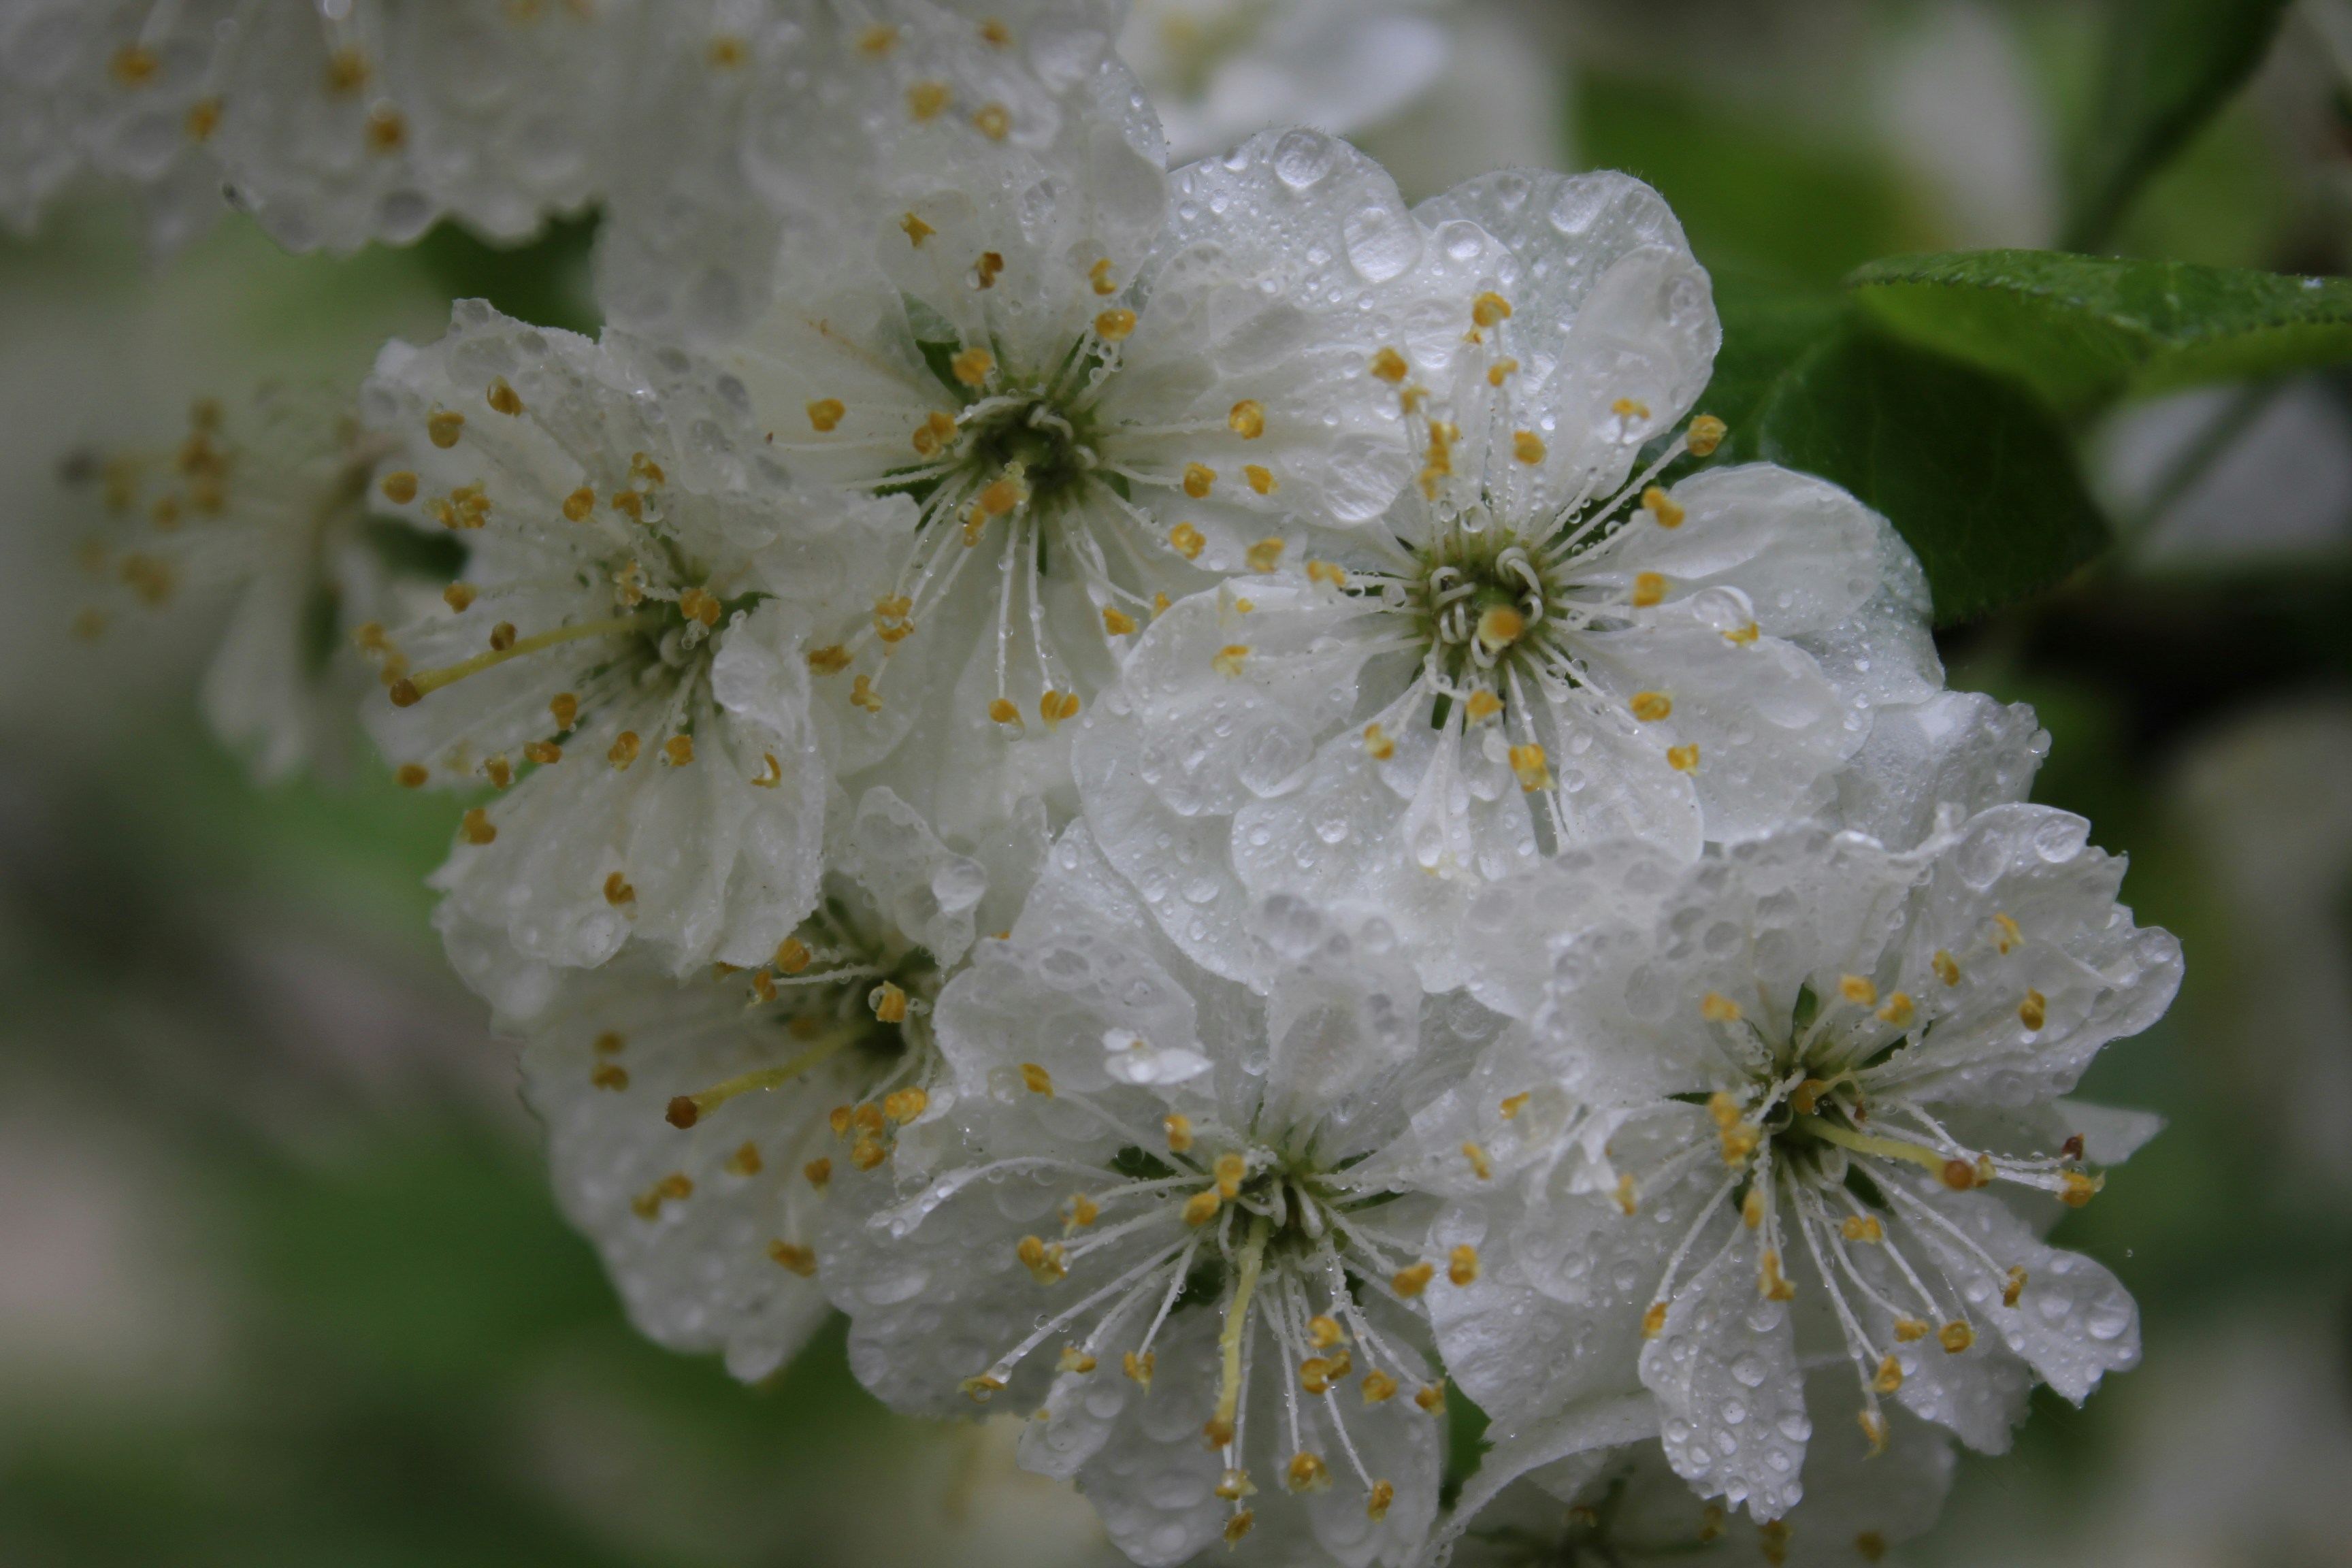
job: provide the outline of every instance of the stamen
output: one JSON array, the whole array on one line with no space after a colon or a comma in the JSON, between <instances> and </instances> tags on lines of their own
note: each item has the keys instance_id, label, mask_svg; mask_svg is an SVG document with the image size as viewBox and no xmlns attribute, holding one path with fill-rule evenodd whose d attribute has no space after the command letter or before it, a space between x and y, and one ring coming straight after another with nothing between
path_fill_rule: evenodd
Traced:
<instances>
[{"instance_id":1,"label":"stamen","mask_svg":"<svg viewBox=\"0 0 2352 1568\"><path fill-rule=\"evenodd\" d=\"M1219 1338L1222 1364L1219 1399L1214 1414L1203 1429L1212 1447L1223 1448L1232 1446L1242 1388L1243 1353L1250 1304L1257 1285L1272 1222L1263 1215L1255 1218L1243 1247L1234 1294L1227 1303Z\"/></svg>"},{"instance_id":2,"label":"stamen","mask_svg":"<svg viewBox=\"0 0 2352 1568\"><path fill-rule=\"evenodd\" d=\"M648 630L657 625L658 616L651 613L565 626L525 637L457 663L403 679L390 689L394 705L405 708L436 690L514 658L569 641Z\"/></svg>"},{"instance_id":3,"label":"stamen","mask_svg":"<svg viewBox=\"0 0 2352 1568\"><path fill-rule=\"evenodd\" d=\"M776 1068L743 1073L695 1094L672 1098L666 1110L666 1120L677 1129L689 1129L717 1107L742 1094L776 1089L804 1074L860 1037L856 1029L842 1029ZM823 1183L812 1175L812 1180L822 1187Z\"/></svg>"}]
</instances>

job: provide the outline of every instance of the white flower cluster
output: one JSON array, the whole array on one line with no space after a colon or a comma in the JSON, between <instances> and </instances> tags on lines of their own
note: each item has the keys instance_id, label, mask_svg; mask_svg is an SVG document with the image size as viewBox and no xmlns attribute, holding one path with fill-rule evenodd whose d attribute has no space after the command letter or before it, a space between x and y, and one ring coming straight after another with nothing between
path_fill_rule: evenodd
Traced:
<instances>
[{"instance_id":1,"label":"white flower cluster","mask_svg":"<svg viewBox=\"0 0 2352 1568\"><path fill-rule=\"evenodd\" d=\"M341 623L375 673L365 720L404 784L482 790L436 884L450 959L518 1033L562 1196L650 1336L764 1377L838 1308L859 1379L901 1411L1017 1413L1027 1468L1076 1481L1130 1559L1172 1565L1221 1544L1269 1564L1579 1562L1747 1534L1771 1562L1871 1560L1933 1519L1958 1439L2000 1452L2037 1381L2074 1400L2137 1355L2135 1306L2106 1269L2041 1239L2153 1125L2065 1098L2101 1045L2149 1025L2179 983L2178 944L2135 924L2082 820L2021 801L2045 741L2029 712L1943 689L1921 571L1889 523L1833 486L1769 465L1719 461L1724 425L1694 410L1720 341L1707 279L1656 193L1625 176L1496 173L1409 210L1378 165L1318 131L1274 131L1172 173L1107 7L740 1L481 6L503 53L361 3L238 7L217 52L179 52L202 5L26 13L162 98L249 69L287 23L320 58L220 110L221 157L284 233L347 237L572 200L564 114L604 109L637 132L604 163L605 334L595 342L464 304L437 344L391 344L305 501L207 418L175 459L99 475L124 512L180 544L252 537L286 514L308 574L340 572L321 529L358 510L463 563L441 594L344 591ZM420 216L399 219L297 124L346 111L328 89L336 27L352 28L397 89ZM1490 1414L1492 1451L1444 1510L1449 1386ZM534 106L555 52L628 16L635 42ZM109 558L133 591L172 574L155 544ZM254 654L215 679L231 712L266 690ZM114 120L85 109L75 145L99 157Z\"/></svg>"}]
</instances>

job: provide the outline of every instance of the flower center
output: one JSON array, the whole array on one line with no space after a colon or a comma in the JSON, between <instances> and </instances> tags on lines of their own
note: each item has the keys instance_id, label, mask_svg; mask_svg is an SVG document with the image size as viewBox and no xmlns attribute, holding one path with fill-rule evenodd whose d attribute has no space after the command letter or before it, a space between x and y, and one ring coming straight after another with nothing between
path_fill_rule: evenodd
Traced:
<instances>
[{"instance_id":1,"label":"flower center","mask_svg":"<svg viewBox=\"0 0 2352 1568\"><path fill-rule=\"evenodd\" d=\"M1418 552L1416 572L1403 582L1400 608L1412 616L1416 635L1451 683L1499 684L1502 677L1534 663L1546 651L1557 628L1564 598L1546 565L1543 552L1504 526L1468 526L1459 521Z\"/></svg>"},{"instance_id":2,"label":"flower center","mask_svg":"<svg viewBox=\"0 0 2352 1568\"><path fill-rule=\"evenodd\" d=\"M1047 392L1020 389L988 397L968 407L960 420L961 454L971 483L983 487L1010 479L1032 506L1050 511L1080 490L1098 466L1091 413L1066 407Z\"/></svg>"}]
</instances>

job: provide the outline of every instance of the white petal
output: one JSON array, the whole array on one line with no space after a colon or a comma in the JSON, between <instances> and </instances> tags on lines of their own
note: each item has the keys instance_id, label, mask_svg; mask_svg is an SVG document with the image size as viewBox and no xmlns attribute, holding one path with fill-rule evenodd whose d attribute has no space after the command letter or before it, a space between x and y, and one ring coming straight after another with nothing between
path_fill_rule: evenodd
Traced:
<instances>
[{"instance_id":1,"label":"white petal","mask_svg":"<svg viewBox=\"0 0 2352 1568\"><path fill-rule=\"evenodd\" d=\"M1642 1381L1657 1397L1664 1450L1671 1464L1702 1496L1722 1496L1734 1506L1743 1502L1759 1521L1782 1517L1804 1496L1798 1478L1812 1427L1806 1411L1789 1302L1767 1300L1759 1291L1757 1234L1740 1230L1736 1242L1675 1291L1660 1334L1644 1345L1640 1357Z\"/></svg>"}]
</instances>

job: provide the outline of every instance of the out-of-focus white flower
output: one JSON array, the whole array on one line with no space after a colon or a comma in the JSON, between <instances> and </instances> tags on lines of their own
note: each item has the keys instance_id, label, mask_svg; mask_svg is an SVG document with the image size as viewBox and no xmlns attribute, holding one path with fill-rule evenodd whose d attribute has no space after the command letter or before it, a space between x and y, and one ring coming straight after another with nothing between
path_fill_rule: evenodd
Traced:
<instances>
[{"instance_id":1,"label":"out-of-focus white flower","mask_svg":"<svg viewBox=\"0 0 2352 1568\"><path fill-rule=\"evenodd\" d=\"M1021 142L1017 121L1003 142L967 125L936 126L935 162L842 218L843 244L731 356L777 458L824 482L918 500L916 545L862 618L813 656L847 734L878 756L906 736L889 782L949 834L983 805L1050 791L1069 810L1066 721L1089 705L1155 614L1219 575L1301 554L1307 532L1360 530L1380 517L1412 468L1381 354L1450 353L1466 298L1459 261L1422 233L1381 171L1342 143L1308 130L1262 136L1232 154L1166 176L1111 123L1035 150Z\"/></svg>"},{"instance_id":2,"label":"out-of-focus white flower","mask_svg":"<svg viewBox=\"0 0 2352 1568\"><path fill-rule=\"evenodd\" d=\"M1451 54L1444 0L1136 0L1119 37L1119 51L1142 82L1163 124L1172 159L1181 162L1225 151L1271 126L1299 124L1343 137L1391 117L1434 84Z\"/></svg>"},{"instance_id":3,"label":"out-of-focus white flower","mask_svg":"<svg viewBox=\"0 0 2352 1568\"><path fill-rule=\"evenodd\" d=\"M1649 481L1692 446L1711 453L1723 426L1700 418L1631 478L1643 446L1674 427L1705 383L1719 334L1703 274L1662 199L1624 175L1542 176L1514 173L1484 178L1418 211L1438 248L1488 232L1503 245L1452 326L1471 343L1440 378L1391 349L1375 366L1407 411L1419 479L1375 526L1325 542L1337 557L1273 579L1242 577L1178 605L1144 636L1121 686L1078 743L1081 794L1105 853L1139 884L1170 934L1212 968L1237 973L1241 909L1277 889L1379 909L1408 936L1433 986L1460 984L1450 939L1475 889L1578 841L1630 834L1694 856L1702 843L1767 830L1828 804L1834 773L1867 736L1874 704L1927 698L1940 675L1927 633L1925 581L1889 525L1836 488L1765 464L1703 471L1667 490Z\"/></svg>"},{"instance_id":4,"label":"out-of-focus white flower","mask_svg":"<svg viewBox=\"0 0 2352 1568\"><path fill-rule=\"evenodd\" d=\"M100 588L74 621L75 635L92 640L120 630L137 636L136 618L182 600L234 595L235 605L203 685L204 709L216 734L247 754L257 777L274 781L314 762L339 763L365 676L348 654L348 632L360 622L430 597L429 563L420 551L379 551L405 541L372 535L364 498L372 468L394 448L388 436L362 431L354 413L328 393L274 386L245 405L196 402L185 437L155 450L85 451L68 459L68 479L89 493L102 525L85 541L82 564Z\"/></svg>"},{"instance_id":5,"label":"out-of-focus white flower","mask_svg":"<svg viewBox=\"0 0 2352 1568\"><path fill-rule=\"evenodd\" d=\"M2201 389L2126 407L2105 423L2093 445L2094 471L2103 498L2123 522L2129 559L2144 569L2158 571L2341 560L2352 542L2352 410L2340 385L2326 376L2307 376L2245 386Z\"/></svg>"},{"instance_id":6,"label":"out-of-focus white flower","mask_svg":"<svg viewBox=\"0 0 2352 1568\"><path fill-rule=\"evenodd\" d=\"M1867 73L1875 115L1895 157L1918 176L1937 207L1945 242L1955 248L2048 246L2058 229L2060 163L2055 138L2017 30L2016 13L1981 0L1940 0L1891 25Z\"/></svg>"},{"instance_id":7,"label":"out-of-focus white flower","mask_svg":"<svg viewBox=\"0 0 2352 1568\"><path fill-rule=\"evenodd\" d=\"M24 149L0 189L0 213L28 227L48 195L82 168L147 192L157 240L174 245L203 226L226 194L290 248L351 250L373 239L406 242L447 213L498 238L528 236L550 212L577 207L593 194L616 81L626 64L633 0L273 0L252 5L224 0L103 0L13 6L0 40L10 107L0 110L0 142Z\"/></svg>"},{"instance_id":8,"label":"out-of-focus white flower","mask_svg":"<svg viewBox=\"0 0 2352 1568\"><path fill-rule=\"evenodd\" d=\"M764 1377L797 1351L830 1309L816 1284L815 1233L835 1169L867 1171L893 1157L899 1130L950 1094L939 1081L929 1019L944 978L966 954L989 877L981 863L950 851L904 804L877 789L841 834L818 906L761 965L687 987L631 961L574 981L535 1023L522 1057L527 1098L548 1126L556 1187L568 1216L595 1240L635 1321L650 1338L678 1351L724 1349L730 1372L748 1382Z\"/></svg>"},{"instance_id":9,"label":"out-of-focus white flower","mask_svg":"<svg viewBox=\"0 0 2352 1568\"><path fill-rule=\"evenodd\" d=\"M910 1127L948 1151L921 1180L840 1179L821 1246L822 1282L852 1320L851 1365L867 1386L898 1409L945 1415L992 1399L1036 1414L1021 1440L1024 1467L1077 1479L1120 1547L1139 1563L1173 1565L1223 1540L1251 1561L1408 1564L1434 1515L1444 1440L1442 1381L1425 1353L1423 1300L1475 1278L1476 1249L1426 1258L1422 1230L1433 1196L1493 1183L1516 1147L1507 1114L1487 1110L1495 1143L1432 1143L1418 1133L1416 1112L1455 1096L1488 1101L1475 1054L1503 1021L1465 998L1424 998L1378 921L1343 925L1292 900L1266 906L1265 998L1190 965L1166 941L1077 826L1066 832L1009 940L989 942L941 995L933 1016L954 1100ZM1105 1059L1107 1037L1206 1058L1208 1071L1137 1084Z\"/></svg>"},{"instance_id":10,"label":"out-of-focus white flower","mask_svg":"<svg viewBox=\"0 0 2352 1568\"><path fill-rule=\"evenodd\" d=\"M2060 1100L2105 1042L2146 1027L2168 1004L2179 977L2179 946L2165 931L2137 929L2116 900L2122 863L2085 846L2085 823L2046 807L1998 806L1906 856L1858 837L1804 827L1739 846L1675 877L1662 867L1619 881L1655 910L1563 937L1549 1003L1536 1021L1534 1052L1582 1109L1528 1180L1454 1205L1433 1228L1433 1246L1475 1243L1489 1261L1478 1283L1430 1302L1448 1371L1508 1430L1574 1425L1593 1407L1645 1387L1656 1401L1666 1458L1695 1489L1773 1521L1798 1503L1812 1423L1801 1377L1800 1343L1841 1347L1862 1392L1861 1427L1874 1447L1887 1441L1886 1396L1984 1451L2003 1451L2035 1378L2078 1403L2107 1372L2137 1361L2136 1306L2105 1268L2039 1241L2038 1228L2103 1184L2084 1163L2119 1161L2154 1131L2154 1119Z\"/></svg>"},{"instance_id":11,"label":"out-of-focus white flower","mask_svg":"<svg viewBox=\"0 0 2352 1568\"><path fill-rule=\"evenodd\" d=\"M611 333L603 343L521 325L468 300L436 345L388 345L366 395L370 425L409 441L412 455L382 473L377 489L392 510L469 552L442 613L397 628L360 627L392 700L371 708L371 728L406 783L489 781L509 795L468 813L454 857L434 880L447 895L436 917L460 972L506 1012L526 1016L545 1003L555 969L601 965L635 936L681 978L712 963L763 963L815 903L830 769L810 707L805 629L901 549L911 509L903 501L847 499L792 482L743 419L741 389L714 367Z\"/></svg>"}]
</instances>

